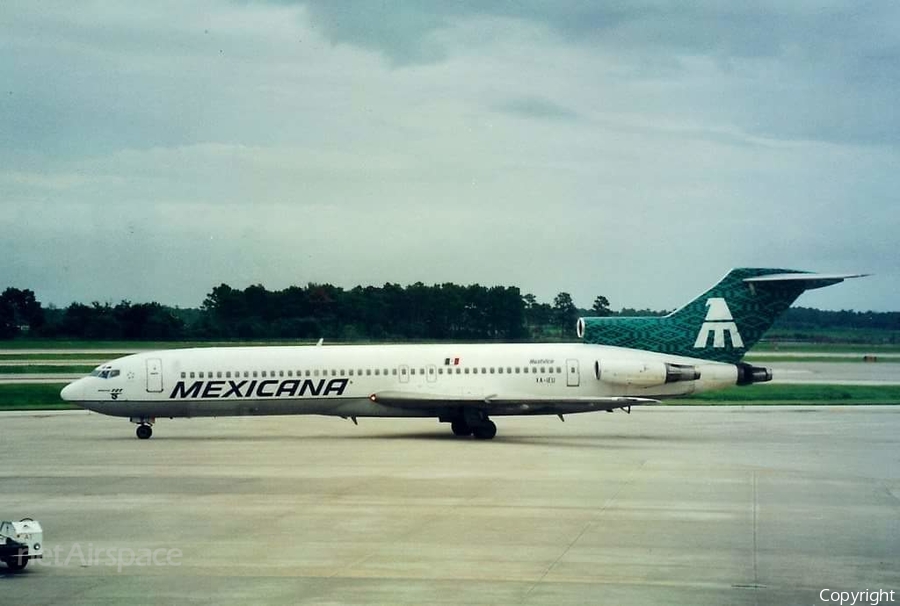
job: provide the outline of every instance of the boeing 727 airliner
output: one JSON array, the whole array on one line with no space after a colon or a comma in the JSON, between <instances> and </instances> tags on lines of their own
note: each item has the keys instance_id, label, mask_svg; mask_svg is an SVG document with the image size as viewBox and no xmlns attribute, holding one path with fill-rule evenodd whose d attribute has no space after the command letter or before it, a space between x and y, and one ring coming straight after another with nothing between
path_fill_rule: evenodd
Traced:
<instances>
[{"instance_id":1,"label":"boeing 727 airliner","mask_svg":"<svg viewBox=\"0 0 900 606\"><path fill-rule=\"evenodd\" d=\"M97 412L128 418L137 425L137 438L148 439L157 418L260 415L317 414L356 419L360 417L432 417L451 424L453 434L491 440L497 432L490 416L517 415L561 415L594 411L612 411L709 390L772 380L771 371L742 362L742 357L803 291L830 285L861 275L821 275L787 269L733 269L718 284L684 307L664 317L628 318L580 318L576 329L583 343L555 344L446 344L408 345L218 347L153 351L126 356L103 365L62 389L61 398Z\"/></svg>"}]
</instances>

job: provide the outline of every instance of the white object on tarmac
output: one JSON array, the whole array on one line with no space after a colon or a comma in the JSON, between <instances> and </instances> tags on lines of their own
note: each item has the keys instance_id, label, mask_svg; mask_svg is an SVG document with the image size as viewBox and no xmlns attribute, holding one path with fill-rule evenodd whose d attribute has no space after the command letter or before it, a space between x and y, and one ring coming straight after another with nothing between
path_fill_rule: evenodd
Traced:
<instances>
[{"instance_id":1,"label":"white object on tarmac","mask_svg":"<svg viewBox=\"0 0 900 606\"><path fill-rule=\"evenodd\" d=\"M24 569L30 559L39 559L43 557L43 533L40 523L30 518L24 518L18 522L10 521L0 521L0 559L11 569L16 571Z\"/></svg>"}]
</instances>

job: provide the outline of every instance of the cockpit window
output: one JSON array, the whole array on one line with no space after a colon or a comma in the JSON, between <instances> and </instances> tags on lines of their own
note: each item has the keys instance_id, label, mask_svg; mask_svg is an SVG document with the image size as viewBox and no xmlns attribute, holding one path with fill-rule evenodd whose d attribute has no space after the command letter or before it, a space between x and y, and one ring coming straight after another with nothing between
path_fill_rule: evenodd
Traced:
<instances>
[{"instance_id":1,"label":"cockpit window","mask_svg":"<svg viewBox=\"0 0 900 606\"><path fill-rule=\"evenodd\" d=\"M91 372L89 376L97 377L103 379L111 378L116 377L120 375L120 371L117 369L112 369L108 368L98 367Z\"/></svg>"}]
</instances>

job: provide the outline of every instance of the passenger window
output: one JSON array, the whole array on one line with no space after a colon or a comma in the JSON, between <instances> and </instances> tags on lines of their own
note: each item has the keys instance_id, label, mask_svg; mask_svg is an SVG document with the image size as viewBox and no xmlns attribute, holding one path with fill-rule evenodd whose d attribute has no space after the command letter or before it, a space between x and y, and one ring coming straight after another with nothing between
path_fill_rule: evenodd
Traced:
<instances>
[{"instance_id":1,"label":"passenger window","mask_svg":"<svg viewBox=\"0 0 900 606\"><path fill-rule=\"evenodd\" d=\"M231 378L232 374L231 371L226 371L226 378Z\"/></svg>"},{"instance_id":2,"label":"passenger window","mask_svg":"<svg viewBox=\"0 0 900 606\"><path fill-rule=\"evenodd\" d=\"M485 367L482 367L481 370L482 374L486 374L486 372L487 372Z\"/></svg>"},{"instance_id":3,"label":"passenger window","mask_svg":"<svg viewBox=\"0 0 900 606\"><path fill-rule=\"evenodd\" d=\"M406 368L402 368L401 371L401 375L406 376L407 372L407 370Z\"/></svg>"},{"instance_id":4,"label":"passenger window","mask_svg":"<svg viewBox=\"0 0 900 606\"><path fill-rule=\"evenodd\" d=\"M494 367L490 367L490 374L495 374L495 369ZM502 372L502 369L501 370Z\"/></svg>"},{"instance_id":5,"label":"passenger window","mask_svg":"<svg viewBox=\"0 0 900 606\"><path fill-rule=\"evenodd\" d=\"M389 372L387 368L386 368L384 370L383 368L383 373L386 377L389 373Z\"/></svg>"},{"instance_id":6,"label":"passenger window","mask_svg":"<svg viewBox=\"0 0 900 606\"><path fill-rule=\"evenodd\" d=\"M557 367L556 370L557 374L561 374L562 372L561 367Z\"/></svg>"},{"instance_id":7,"label":"passenger window","mask_svg":"<svg viewBox=\"0 0 900 606\"><path fill-rule=\"evenodd\" d=\"M284 371L279 371L278 374L279 377L284 377Z\"/></svg>"},{"instance_id":8,"label":"passenger window","mask_svg":"<svg viewBox=\"0 0 900 606\"><path fill-rule=\"evenodd\" d=\"M439 375L443 375L443 368L439 368L438 371L438 373Z\"/></svg>"},{"instance_id":9,"label":"passenger window","mask_svg":"<svg viewBox=\"0 0 900 606\"><path fill-rule=\"evenodd\" d=\"M317 368L313 373L315 377L318 377L319 375L319 371Z\"/></svg>"},{"instance_id":10,"label":"passenger window","mask_svg":"<svg viewBox=\"0 0 900 606\"><path fill-rule=\"evenodd\" d=\"M380 369L375 369L375 374L376 376L380 375Z\"/></svg>"},{"instance_id":11,"label":"passenger window","mask_svg":"<svg viewBox=\"0 0 900 606\"><path fill-rule=\"evenodd\" d=\"M195 378L195 374L194 372L190 372L189 376L191 379Z\"/></svg>"},{"instance_id":12,"label":"passenger window","mask_svg":"<svg viewBox=\"0 0 900 606\"><path fill-rule=\"evenodd\" d=\"M472 374L478 374L478 368L476 367L472 369Z\"/></svg>"},{"instance_id":13,"label":"passenger window","mask_svg":"<svg viewBox=\"0 0 900 606\"><path fill-rule=\"evenodd\" d=\"M334 369L331 370L331 375L332 377L337 376L337 371Z\"/></svg>"},{"instance_id":14,"label":"passenger window","mask_svg":"<svg viewBox=\"0 0 900 606\"><path fill-rule=\"evenodd\" d=\"M186 377L186 373L182 371L180 374L180 378L185 379Z\"/></svg>"},{"instance_id":15,"label":"passenger window","mask_svg":"<svg viewBox=\"0 0 900 606\"><path fill-rule=\"evenodd\" d=\"M252 375L255 379L258 375L258 372L256 371L252 371Z\"/></svg>"},{"instance_id":16,"label":"passenger window","mask_svg":"<svg viewBox=\"0 0 900 606\"><path fill-rule=\"evenodd\" d=\"M466 369L465 367L464 374L468 374L470 373L470 369L467 367Z\"/></svg>"},{"instance_id":17,"label":"passenger window","mask_svg":"<svg viewBox=\"0 0 900 606\"><path fill-rule=\"evenodd\" d=\"M371 369L366 369L366 376L371 376L372 372L371 373Z\"/></svg>"},{"instance_id":18,"label":"passenger window","mask_svg":"<svg viewBox=\"0 0 900 606\"><path fill-rule=\"evenodd\" d=\"M506 370L507 374L512 374L512 369L511 367L507 367Z\"/></svg>"},{"instance_id":19,"label":"passenger window","mask_svg":"<svg viewBox=\"0 0 900 606\"><path fill-rule=\"evenodd\" d=\"M355 370L351 369L349 371L349 376L354 376L354 371Z\"/></svg>"},{"instance_id":20,"label":"passenger window","mask_svg":"<svg viewBox=\"0 0 900 606\"><path fill-rule=\"evenodd\" d=\"M416 369L412 368L411 370L410 368L410 375L415 375L416 373Z\"/></svg>"},{"instance_id":21,"label":"passenger window","mask_svg":"<svg viewBox=\"0 0 900 606\"><path fill-rule=\"evenodd\" d=\"M531 370L532 374L537 374L538 370L537 367L532 367Z\"/></svg>"},{"instance_id":22,"label":"passenger window","mask_svg":"<svg viewBox=\"0 0 900 606\"><path fill-rule=\"evenodd\" d=\"M395 376L397 375L397 371L396 369L392 369L391 372L391 374Z\"/></svg>"},{"instance_id":23,"label":"passenger window","mask_svg":"<svg viewBox=\"0 0 900 606\"><path fill-rule=\"evenodd\" d=\"M520 374L520 367L515 367L515 374Z\"/></svg>"},{"instance_id":24,"label":"passenger window","mask_svg":"<svg viewBox=\"0 0 900 606\"><path fill-rule=\"evenodd\" d=\"M433 367L429 367L428 372L429 375L433 375L434 373L434 369Z\"/></svg>"},{"instance_id":25,"label":"passenger window","mask_svg":"<svg viewBox=\"0 0 900 606\"><path fill-rule=\"evenodd\" d=\"M261 371L261 376L262 378L266 378L267 374L267 371Z\"/></svg>"},{"instance_id":26,"label":"passenger window","mask_svg":"<svg viewBox=\"0 0 900 606\"><path fill-rule=\"evenodd\" d=\"M541 374L545 374L546 372L546 368L542 366L541 368L540 366L540 372Z\"/></svg>"},{"instance_id":27,"label":"passenger window","mask_svg":"<svg viewBox=\"0 0 900 606\"><path fill-rule=\"evenodd\" d=\"M462 371L458 366L455 371L457 375L458 374L461 374Z\"/></svg>"}]
</instances>

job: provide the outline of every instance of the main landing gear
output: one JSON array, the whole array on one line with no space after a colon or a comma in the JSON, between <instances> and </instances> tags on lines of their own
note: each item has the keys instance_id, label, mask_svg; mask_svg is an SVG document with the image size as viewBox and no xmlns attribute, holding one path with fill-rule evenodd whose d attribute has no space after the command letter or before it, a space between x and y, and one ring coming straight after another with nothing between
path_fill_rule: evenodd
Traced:
<instances>
[{"instance_id":1,"label":"main landing gear","mask_svg":"<svg viewBox=\"0 0 900 606\"><path fill-rule=\"evenodd\" d=\"M129 420L137 424L136 433L137 438L144 440L149 439L152 435L152 425L156 418L133 417Z\"/></svg>"},{"instance_id":2,"label":"main landing gear","mask_svg":"<svg viewBox=\"0 0 900 606\"><path fill-rule=\"evenodd\" d=\"M487 415L479 411L467 411L459 416L450 419L452 432L457 436L467 436L472 435L475 439L484 440L489 440L495 437L497 429L495 423L490 420Z\"/></svg>"}]
</instances>

